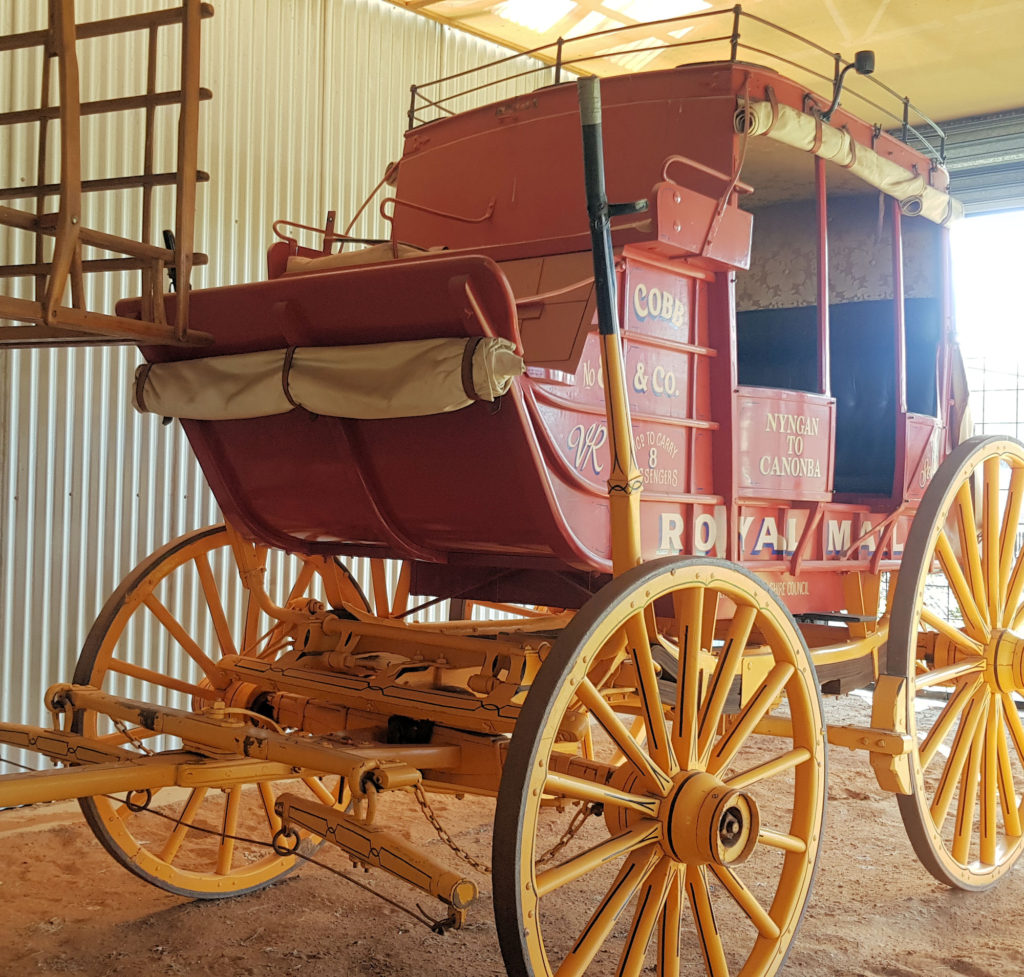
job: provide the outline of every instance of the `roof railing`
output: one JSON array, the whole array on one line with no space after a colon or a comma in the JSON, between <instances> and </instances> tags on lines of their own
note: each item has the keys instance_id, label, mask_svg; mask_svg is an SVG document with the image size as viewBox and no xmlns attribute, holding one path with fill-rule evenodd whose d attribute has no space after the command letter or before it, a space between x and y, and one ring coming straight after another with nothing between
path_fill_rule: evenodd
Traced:
<instances>
[{"instance_id":1,"label":"roof railing","mask_svg":"<svg viewBox=\"0 0 1024 977\"><path fill-rule=\"evenodd\" d=\"M799 34L736 6L730 8L707 11L607 29L584 35L563 38L412 87L407 126L411 129L470 107L458 102L488 89L496 89L496 100L506 96L500 86L512 86L514 95L523 94L521 80L550 71L552 84L560 84L572 76L591 74L609 75L630 73L629 60L679 49L706 48L712 56L716 47L723 49L721 60L739 62L755 55L798 72L810 80L806 85L831 100L841 74L852 62ZM859 76L868 89L845 89L843 97L854 98L884 116L880 125L907 143L913 138L917 147L941 166L945 158L945 135L941 127L906 98L872 75ZM744 38L748 28L754 26L777 36L783 36L803 46L813 63L798 61ZM731 29L706 37L682 39L698 22L714 18L731 20ZM514 69L495 78L485 75L501 69ZM609 47L594 47L603 37L609 40ZM529 66L515 71L521 63Z\"/></svg>"}]
</instances>

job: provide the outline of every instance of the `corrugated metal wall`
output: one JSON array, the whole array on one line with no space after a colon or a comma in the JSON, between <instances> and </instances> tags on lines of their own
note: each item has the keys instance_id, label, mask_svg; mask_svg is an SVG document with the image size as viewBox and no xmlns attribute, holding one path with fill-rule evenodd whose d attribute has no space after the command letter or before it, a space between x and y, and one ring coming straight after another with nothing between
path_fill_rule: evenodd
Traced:
<instances>
[{"instance_id":1,"label":"corrugated metal wall","mask_svg":"<svg viewBox=\"0 0 1024 977\"><path fill-rule=\"evenodd\" d=\"M215 17L204 24L202 84L214 91L214 100L204 104L199 166L212 174L212 182L200 188L195 246L210 255L210 266L196 271L195 284L202 287L263 278L272 220L282 217L319 225L330 207L346 222L401 150L410 85L500 57L500 49L375 0L218 0ZM0 351L0 715L9 722L42 722L41 694L50 683L69 680L84 636L109 592L141 558L181 532L219 520L218 513L180 428L130 410L127 387L139 354L132 348ZM145 61L140 37L79 43L83 100L125 93L122 81L144 79ZM84 176L139 172L141 113L126 113L111 133L83 126ZM38 105L40 59L0 54L0 111ZM34 135L0 131L0 185L32 181L35 168ZM137 233L139 203L126 194L113 203L88 200L85 223L128 236ZM0 35L45 27L45 3L0 4ZM158 1L78 0L79 22L167 6ZM127 277L93 286L92 304L109 310L118 294L134 294L138 285ZM373 206L353 230L367 237L383 233ZM159 64L163 87L171 86L176 65L169 51ZM0 238L0 265L17 250L10 234ZM39 763L15 752L6 752L9 761ZM359 562L353 569L365 582L366 566ZM172 152L165 134L156 143ZM481 93L482 101L508 93Z\"/></svg>"}]
</instances>

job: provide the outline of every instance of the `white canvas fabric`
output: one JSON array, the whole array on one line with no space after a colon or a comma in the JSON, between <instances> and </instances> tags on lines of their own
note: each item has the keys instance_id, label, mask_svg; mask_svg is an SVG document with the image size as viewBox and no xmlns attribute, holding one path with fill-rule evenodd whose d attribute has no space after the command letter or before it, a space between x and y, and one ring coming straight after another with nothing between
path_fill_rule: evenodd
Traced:
<instances>
[{"instance_id":1,"label":"white canvas fabric","mask_svg":"<svg viewBox=\"0 0 1024 977\"><path fill-rule=\"evenodd\" d=\"M524 373L524 364L511 341L498 338L433 339L342 347L304 347L228 355L161 364L144 364L136 372L132 403L138 411L201 421L250 418L286 413L299 405L316 414L364 419L421 416L458 410L477 399L491 401L507 392L514 378ZM475 396L470 396L463 381L465 357L472 357L464 372Z\"/></svg>"},{"instance_id":2,"label":"white canvas fabric","mask_svg":"<svg viewBox=\"0 0 1024 977\"><path fill-rule=\"evenodd\" d=\"M750 136L764 135L779 142L804 151L813 153L848 169L868 184L898 200L906 214L922 216L938 224L946 225L964 216L963 205L949 194L929 186L924 176L915 174L864 146L855 144L848 133L786 105L774 105L766 101L741 101L736 111L735 126L737 132L745 132Z\"/></svg>"}]
</instances>

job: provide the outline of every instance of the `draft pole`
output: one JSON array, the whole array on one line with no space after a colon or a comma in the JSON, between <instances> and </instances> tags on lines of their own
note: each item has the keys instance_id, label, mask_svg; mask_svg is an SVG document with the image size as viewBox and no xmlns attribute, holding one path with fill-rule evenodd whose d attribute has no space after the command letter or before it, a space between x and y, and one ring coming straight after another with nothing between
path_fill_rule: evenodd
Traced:
<instances>
[{"instance_id":1,"label":"draft pole","mask_svg":"<svg viewBox=\"0 0 1024 977\"><path fill-rule=\"evenodd\" d=\"M603 153L602 119L599 80L588 76L577 81L582 131L586 195L592 246L610 458L608 485L611 524L613 572L616 576L641 563L640 506L643 478L636 461L618 318L616 284L610 222L611 216L647 210L647 200L623 204L609 204L606 198Z\"/></svg>"}]
</instances>

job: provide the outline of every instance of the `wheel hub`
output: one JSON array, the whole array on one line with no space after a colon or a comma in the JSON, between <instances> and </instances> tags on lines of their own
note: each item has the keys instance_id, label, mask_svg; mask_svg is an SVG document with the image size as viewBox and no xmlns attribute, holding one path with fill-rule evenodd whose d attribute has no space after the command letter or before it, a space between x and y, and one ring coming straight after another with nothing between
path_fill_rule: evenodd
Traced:
<instances>
[{"instance_id":1,"label":"wheel hub","mask_svg":"<svg viewBox=\"0 0 1024 977\"><path fill-rule=\"evenodd\" d=\"M991 687L1001 692L1024 692L1024 637L1008 629L996 629L993 634L986 648L986 657L987 661L986 678Z\"/></svg>"},{"instance_id":2,"label":"wheel hub","mask_svg":"<svg viewBox=\"0 0 1024 977\"><path fill-rule=\"evenodd\" d=\"M747 793L729 788L711 773L689 771L678 776L672 790L662 805L663 843L668 853L677 860L689 864L708 864L731 865L741 863L748 858L757 842L759 826L759 816L756 804Z\"/></svg>"}]
</instances>

